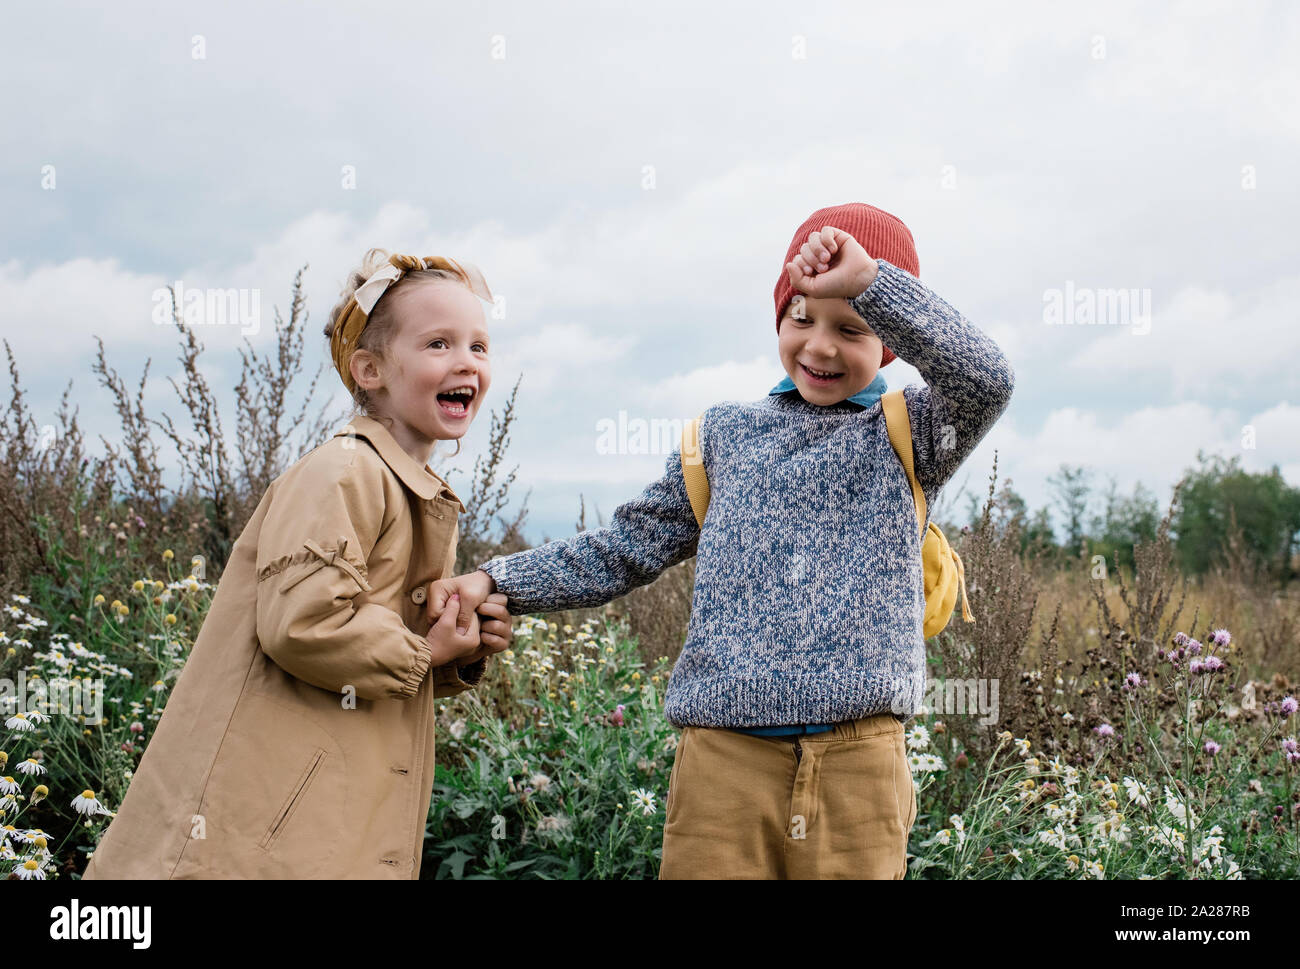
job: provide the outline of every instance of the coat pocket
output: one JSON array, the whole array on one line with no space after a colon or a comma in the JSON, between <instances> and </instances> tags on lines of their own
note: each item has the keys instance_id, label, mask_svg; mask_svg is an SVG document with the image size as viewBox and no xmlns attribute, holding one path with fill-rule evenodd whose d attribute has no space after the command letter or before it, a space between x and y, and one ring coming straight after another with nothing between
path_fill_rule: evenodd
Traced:
<instances>
[{"instance_id":1,"label":"coat pocket","mask_svg":"<svg viewBox=\"0 0 1300 969\"><path fill-rule=\"evenodd\" d=\"M295 783L293 788L262 837L259 846L269 850L289 822L295 810L319 773L322 763L327 756L327 750L318 746Z\"/></svg>"}]
</instances>

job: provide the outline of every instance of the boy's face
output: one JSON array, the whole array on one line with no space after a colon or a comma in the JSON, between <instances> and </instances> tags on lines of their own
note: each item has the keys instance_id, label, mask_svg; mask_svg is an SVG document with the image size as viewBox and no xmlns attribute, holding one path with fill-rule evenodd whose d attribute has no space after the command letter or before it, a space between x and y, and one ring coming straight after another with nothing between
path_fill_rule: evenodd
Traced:
<instances>
[{"instance_id":1,"label":"boy's face","mask_svg":"<svg viewBox=\"0 0 1300 969\"><path fill-rule=\"evenodd\" d=\"M827 406L840 402L866 388L879 371L883 353L883 343L845 299L801 297L797 293L783 316L778 332L779 352L782 364L805 400L816 405Z\"/></svg>"}]
</instances>

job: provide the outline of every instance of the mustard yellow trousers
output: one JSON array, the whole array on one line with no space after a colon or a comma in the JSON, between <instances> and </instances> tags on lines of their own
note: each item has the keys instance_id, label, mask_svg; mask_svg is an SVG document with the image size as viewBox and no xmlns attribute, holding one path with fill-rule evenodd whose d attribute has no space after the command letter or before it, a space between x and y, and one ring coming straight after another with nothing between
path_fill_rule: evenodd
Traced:
<instances>
[{"instance_id":1,"label":"mustard yellow trousers","mask_svg":"<svg viewBox=\"0 0 1300 969\"><path fill-rule=\"evenodd\" d=\"M676 750L667 797L660 879L902 879L906 872L906 850L917 807L901 722L891 712L838 724L830 731L788 738L751 735L724 729L684 727Z\"/></svg>"}]
</instances>

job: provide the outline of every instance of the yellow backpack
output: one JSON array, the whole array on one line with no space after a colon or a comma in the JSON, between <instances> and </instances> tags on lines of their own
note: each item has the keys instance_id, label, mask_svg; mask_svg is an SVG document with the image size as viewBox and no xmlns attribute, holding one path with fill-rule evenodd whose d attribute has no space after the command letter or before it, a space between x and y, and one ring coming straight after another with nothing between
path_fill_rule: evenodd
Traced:
<instances>
[{"instance_id":1,"label":"yellow backpack","mask_svg":"<svg viewBox=\"0 0 1300 969\"><path fill-rule=\"evenodd\" d=\"M960 592L963 619L967 622L976 621L968 606L962 561L937 525L931 522L922 534L922 560L924 579L925 608L923 635L928 639L945 629L950 620ZM891 443L904 468L911 486L919 523L925 523L926 504L923 492L915 476L910 425L902 390L895 390L883 395L881 399ZM686 489L698 524L702 527L710 498L710 490L699 447L699 417L688 422L683 429L682 462Z\"/></svg>"}]
</instances>

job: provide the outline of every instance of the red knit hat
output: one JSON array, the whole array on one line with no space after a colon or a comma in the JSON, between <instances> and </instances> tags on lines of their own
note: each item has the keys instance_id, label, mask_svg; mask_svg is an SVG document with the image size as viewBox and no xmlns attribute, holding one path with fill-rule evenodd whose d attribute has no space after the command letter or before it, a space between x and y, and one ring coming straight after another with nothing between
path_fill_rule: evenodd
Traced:
<instances>
[{"instance_id":1,"label":"red knit hat","mask_svg":"<svg viewBox=\"0 0 1300 969\"><path fill-rule=\"evenodd\" d=\"M919 278L919 263L912 236L906 225L894 215L865 203L847 203L817 210L797 230L782 262L781 273L775 288L776 325L778 330L786 309L796 293L785 266L794 259L812 232L830 226L846 231L858 241L872 258L883 259ZM893 361L896 357L887 347L883 347L881 367Z\"/></svg>"}]
</instances>

